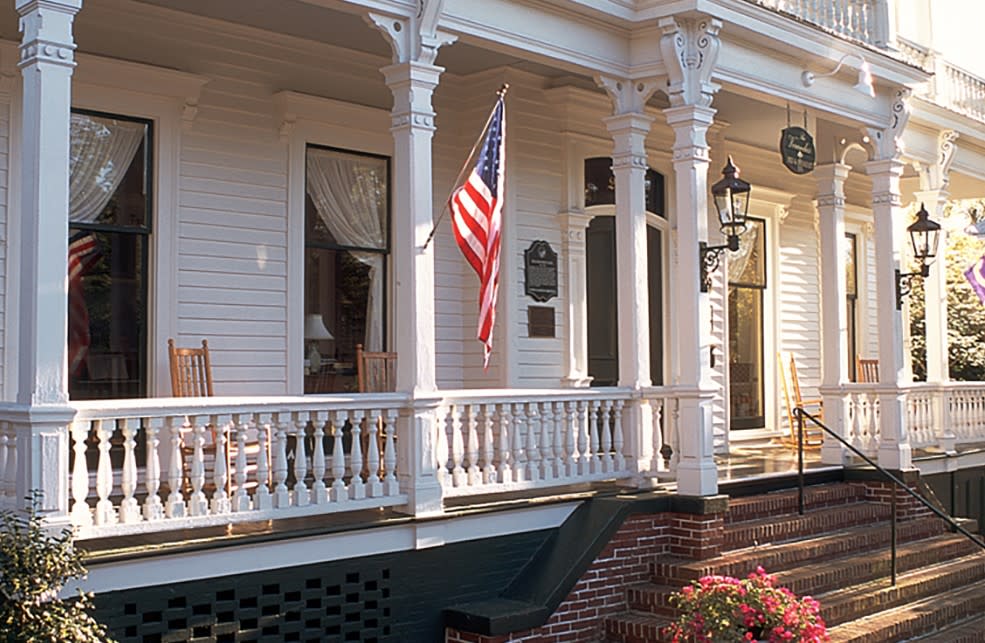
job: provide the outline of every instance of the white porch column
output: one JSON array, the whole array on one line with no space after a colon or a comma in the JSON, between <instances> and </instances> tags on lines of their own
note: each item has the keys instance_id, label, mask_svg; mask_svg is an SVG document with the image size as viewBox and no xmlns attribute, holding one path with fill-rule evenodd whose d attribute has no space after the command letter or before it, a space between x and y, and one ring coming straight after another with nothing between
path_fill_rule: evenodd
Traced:
<instances>
[{"instance_id":1,"label":"white porch column","mask_svg":"<svg viewBox=\"0 0 985 643\"><path fill-rule=\"evenodd\" d=\"M846 268L843 253L845 241L844 209L845 203L844 184L852 167L838 162L816 167L814 173L817 182L818 196L817 203L821 252L822 333L822 385L820 391L823 398L825 424L842 437L847 436L848 404L843 387L847 380L848 360L854 357L848 355L848 337ZM822 461L831 464L845 464L846 448L835 440L829 439L822 443Z\"/></svg>"},{"instance_id":2,"label":"white porch column","mask_svg":"<svg viewBox=\"0 0 985 643\"><path fill-rule=\"evenodd\" d=\"M717 493L717 468L713 459L714 441L711 404L713 397L709 348L712 342L709 294L701 292L699 270L700 264L699 243L708 239L708 177L709 155L707 137L715 112L710 106L718 87L710 81L720 45L718 33L723 23L714 18L702 17L686 20L669 17L660 20L662 56L668 71L668 94L672 107L664 110L668 125L673 128L674 198L670 208L671 219L675 228L671 282L675 312L670 334L670 345L676 354L673 381L678 398L679 462L677 470L678 492L685 495L712 495Z\"/></svg>"},{"instance_id":3,"label":"white porch column","mask_svg":"<svg viewBox=\"0 0 985 643\"><path fill-rule=\"evenodd\" d=\"M905 224L901 206L900 177L903 171L901 137L909 117L909 88L900 88L891 104L892 124L884 130L870 130L869 135L875 146L876 160L866 162L866 171L872 181L872 204L874 223L876 276L878 286L876 292L880 375L879 394L880 429L878 459L879 465L892 470L912 469L911 448L908 439L905 391L901 387L904 377L902 313L897 306L897 272L900 268L900 242Z\"/></svg>"},{"instance_id":4,"label":"white porch column","mask_svg":"<svg viewBox=\"0 0 985 643\"><path fill-rule=\"evenodd\" d=\"M455 40L434 30L439 15L429 14L416 23L400 18L371 14L368 21L383 32L391 45L394 63L381 70L394 97L391 131L394 137L393 182L392 264L394 303L393 325L394 349L397 353L396 390L411 394L412 406L403 411L397 423L398 445L398 476L401 490L409 495L408 511L417 516L442 511L442 490L436 475L437 465L435 450L438 429L433 400L436 387L435 358L434 243L424 246L433 225L434 213L432 193L432 139L435 128L432 94L444 69L433 64L440 46Z\"/></svg>"},{"instance_id":5,"label":"white porch column","mask_svg":"<svg viewBox=\"0 0 985 643\"><path fill-rule=\"evenodd\" d=\"M565 233L565 243L564 247L566 259L568 332L566 363L566 373L561 382L568 387L581 387L588 386L592 378L588 375L587 320L586 249L586 233L591 217L583 212L569 211L560 215Z\"/></svg>"},{"instance_id":6,"label":"white porch column","mask_svg":"<svg viewBox=\"0 0 985 643\"><path fill-rule=\"evenodd\" d=\"M68 426L73 413L67 406L67 287L69 147L70 138L71 78L75 64L72 28L75 15L81 8L82 0L16 0L22 33L20 66L23 79L21 166L20 255L20 292L17 402L27 408L17 423L17 500L21 502L32 489L43 492L42 507L55 522L67 518Z\"/></svg>"},{"instance_id":7,"label":"white porch column","mask_svg":"<svg viewBox=\"0 0 985 643\"><path fill-rule=\"evenodd\" d=\"M596 81L606 90L614 105L614 115L603 120L614 140L613 169L615 184L615 208L617 295L618 324L619 386L640 390L651 385L650 363L649 308L645 175L648 165L646 153L646 138L654 118L645 114L646 103L657 86L656 79L636 80L597 77ZM623 415L630 451L637 458L636 471L641 473L649 470L652 460L653 431L652 410L646 401L627 405Z\"/></svg>"},{"instance_id":8,"label":"white porch column","mask_svg":"<svg viewBox=\"0 0 985 643\"><path fill-rule=\"evenodd\" d=\"M949 361L947 331L948 322L946 278L946 267L947 228L941 227L937 259L930 266L930 276L924 280L925 306L926 351L927 382L942 383L949 381ZM952 130L946 130L939 133L937 155L934 163L918 165L921 189L914 194L917 204L923 204L932 218L941 224L943 218L944 208L949 199L949 170L954 157L955 147L954 142L958 134Z\"/></svg>"}]
</instances>

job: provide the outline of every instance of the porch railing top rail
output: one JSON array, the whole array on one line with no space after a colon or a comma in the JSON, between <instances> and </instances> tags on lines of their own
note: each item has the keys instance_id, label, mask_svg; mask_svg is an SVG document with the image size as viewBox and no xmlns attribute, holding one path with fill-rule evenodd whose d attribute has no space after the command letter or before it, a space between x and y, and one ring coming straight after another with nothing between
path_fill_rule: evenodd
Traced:
<instances>
[{"instance_id":1,"label":"porch railing top rail","mask_svg":"<svg viewBox=\"0 0 985 643\"><path fill-rule=\"evenodd\" d=\"M887 0L746 0L752 3L811 24L821 29L852 40L875 46L885 46L885 36L888 31L888 15Z\"/></svg>"}]
</instances>

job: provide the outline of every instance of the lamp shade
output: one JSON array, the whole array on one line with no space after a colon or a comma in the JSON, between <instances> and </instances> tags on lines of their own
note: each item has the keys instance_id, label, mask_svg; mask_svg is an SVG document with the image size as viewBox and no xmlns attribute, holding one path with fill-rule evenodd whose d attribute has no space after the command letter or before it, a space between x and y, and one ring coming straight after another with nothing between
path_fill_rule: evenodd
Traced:
<instances>
[{"instance_id":1,"label":"lamp shade","mask_svg":"<svg viewBox=\"0 0 985 643\"><path fill-rule=\"evenodd\" d=\"M746 224L746 217L749 204L749 195L751 188L749 183L738 178L739 170L733 163L730 155L727 164L723 170L723 178L713 185L711 189L719 219L721 231L729 237L737 236L745 230Z\"/></svg>"},{"instance_id":2,"label":"lamp shade","mask_svg":"<svg viewBox=\"0 0 985 643\"><path fill-rule=\"evenodd\" d=\"M925 266L930 264L936 256L941 226L930 218L923 204L921 204L921 208L917 213L917 220L907 228L911 241L915 258L919 260Z\"/></svg>"},{"instance_id":3,"label":"lamp shade","mask_svg":"<svg viewBox=\"0 0 985 643\"><path fill-rule=\"evenodd\" d=\"M315 313L311 314L307 314L305 320L305 334L304 336L306 340L332 340L335 338L326 327L320 314Z\"/></svg>"}]
</instances>

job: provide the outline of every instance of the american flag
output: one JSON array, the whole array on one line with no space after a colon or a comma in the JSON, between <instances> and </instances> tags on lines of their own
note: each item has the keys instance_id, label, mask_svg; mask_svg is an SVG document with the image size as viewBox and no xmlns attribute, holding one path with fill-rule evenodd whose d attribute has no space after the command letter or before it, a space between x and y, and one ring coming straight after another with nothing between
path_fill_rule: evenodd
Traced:
<instances>
[{"instance_id":1,"label":"american flag","mask_svg":"<svg viewBox=\"0 0 985 643\"><path fill-rule=\"evenodd\" d=\"M478 155L478 160L464 184L453 192L449 205L453 216L452 226L458 246L480 279L479 312L477 339L484 344L484 368L488 368L491 353L497 295L500 258L501 216L504 193L505 159L505 100L502 91L492 111L487 130Z\"/></svg>"},{"instance_id":2,"label":"american flag","mask_svg":"<svg viewBox=\"0 0 985 643\"><path fill-rule=\"evenodd\" d=\"M969 282L972 288L981 301L985 304L985 254L982 257L966 270L964 271L964 275Z\"/></svg>"},{"instance_id":3,"label":"american flag","mask_svg":"<svg viewBox=\"0 0 985 643\"><path fill-rule=\"evenodd\" d=\"M68 338L68 365L70 374L79 375L90 345L89 318L85 300L82 278L102 257L96 236L89 232L82 232L70 238L68 254L68 299L69 315Z\"/></svg>"}]
</instances>

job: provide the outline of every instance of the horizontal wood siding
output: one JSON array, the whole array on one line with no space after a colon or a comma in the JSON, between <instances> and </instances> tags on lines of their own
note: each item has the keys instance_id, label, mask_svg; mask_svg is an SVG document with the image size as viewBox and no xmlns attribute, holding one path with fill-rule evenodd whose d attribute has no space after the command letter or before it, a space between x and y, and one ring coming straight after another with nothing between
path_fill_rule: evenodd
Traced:
<instances>
[{"instance_id":1,"label":"horizontal wood siding","mask_svg":"<svg viewBox=\"0 0 985 643\"><path fill-rule=\"evenodd\" d=\"M10 106L5 103L0 103L0 399L8 399L8 395L14 392L6 390L5 382L8 374L5 370L8 355L7 338L7 322L10 316L5 306L8 290L7 278L8 270L8 256L9 231L7 206L8 202L9 168L9 154Z\"/></svg>"},{"instance_id":2,"label":"horizontal wood siding","mask_svg":"<svg viewBox=\"0 0 985 643\"><path fill-rule=\"evenodd\" d=\"M821 369L821 349L819 264L818 243L813 221L813 209L799 209L793 211L779 227L780 246L778 311L780 331L779 350L784 354L792 353L796 360L802 393L805 398L817 398Z\"/></svg>"}]
</instances>

